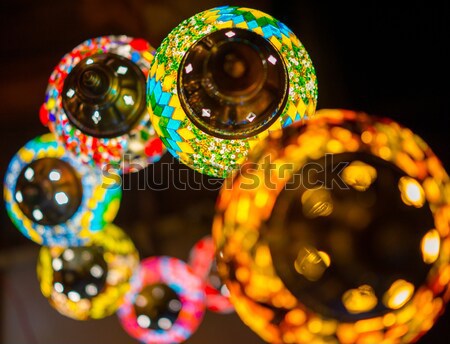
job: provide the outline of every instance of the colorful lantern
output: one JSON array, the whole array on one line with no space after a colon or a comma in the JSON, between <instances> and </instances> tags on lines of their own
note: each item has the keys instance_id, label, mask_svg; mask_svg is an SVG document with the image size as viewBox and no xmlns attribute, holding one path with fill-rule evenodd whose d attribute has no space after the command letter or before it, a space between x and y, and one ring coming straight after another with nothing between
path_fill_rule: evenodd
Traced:
<instances>
[{"instance_id":1,"label":"colorful lantern","mask_svg":"<svg viewBox=\"0 0 450 344\"><path fill-rule=\"evenodd\" d=\"M265 13L252 9L224 6L201 12L184 21L168 35L157 50L148 78L147 103L155 129L170 153L182 162L197 171L211 176L226 177L244 162L250 149L271 132L313 115L316 107L317 91L315 71L307 52L296 36L282 23Z\"/></svg>"}]
</instances>

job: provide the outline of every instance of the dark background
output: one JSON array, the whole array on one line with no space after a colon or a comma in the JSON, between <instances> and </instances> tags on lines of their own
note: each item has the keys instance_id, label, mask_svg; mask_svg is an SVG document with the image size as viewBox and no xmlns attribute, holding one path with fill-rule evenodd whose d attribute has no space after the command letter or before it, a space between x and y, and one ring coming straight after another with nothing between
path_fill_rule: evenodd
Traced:
<instances>
[{"instance_id":1,"label":"dark background","mask_svg":"<svg viewBox=\"0 0 450 344\"><path fill-rule=\"evenodd\" d=\"M0 0L0 177L2 181L9 160L24 143L47 130L39 122L38 111L43 100L48 77L62 56L87 38L108 34L125 34L148 39L155 48L174 26L195 13L221 4L234 4L257 8L269 13L286 23L299 37L308 50L316 68L319 84L319 108L345 108L364 111L376 115L390 117L410 128L425 139L449 170L450 154L448 149L450 124L448 75L449 49L449 2L413 1L402 4L392 1L327 2L314 0L289 2L280 0L268 1L148 0L84 0L78 1L44 0ZM115 316L99 321L79 322L65 318L54 311L40 294L35 275L35 265L39 247L18 234L8 218L1 201L0 211L0 341L6 344L135 343L122 330ZM131 177L132 191L125 191L117 223L129 233L143 257L164 254L186 259L193 243L209 232L217 191L195 190L137 190L137 185L146 179L144 171ZM235 317L208 313L202 325L188 343L263 343ZM420 342L437 344L450 342L449 311ZM192 180L195 173L175 163L174 176L180 175L182 180ZM174 180L155 171L155 179L169 184ZM173 161L168 155L163 162Z\"/></svg>"}]
</instances>

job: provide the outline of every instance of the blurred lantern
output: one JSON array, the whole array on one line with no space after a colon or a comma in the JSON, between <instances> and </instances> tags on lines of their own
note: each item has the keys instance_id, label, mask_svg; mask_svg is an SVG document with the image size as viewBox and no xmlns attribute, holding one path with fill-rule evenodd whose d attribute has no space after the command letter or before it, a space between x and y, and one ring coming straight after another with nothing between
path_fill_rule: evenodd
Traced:
<instances>
[{"instance_id":1,"label":"blurred lantern","mask_svg":"<svg viewBox=\"0 0 450 344\"><path fill-rule=\"evenodd\" d=\"M187 340L200 324L203 319L205 298L203 281L194 274L187 264L177 259L168 257L152 257L142 261L131 281L131 291L125 296L125 301L118 311L118 315L125 330L133 337L144 343L166 344L171 343L179 343Z\"/></svg>"},{"instance_id":2,"label":"blurred lantern","mask_svg":"<svg viewBox=\"0 0 450 344\"><path fill-rule=\"evenodd\" d=\"M119 228L112 224L108 224L103 231L92 235L90 243L83 247L42 247L39 256L37 271L42 293L56 310L66 316L78 320L100 319L115 313L122 302L124 295L129 289L129 280L139 263L139 255L131 239Z\"/></svg>"},{"instance_id":3,"label":"blurred lantern","mask_svg":"<svg viewBox=\"0 0 450 344\"><path fill-rule=\"evenodd\" d=\"M164 150L162 143L157 137L151 124L145 103L146 79L155 50L145 40L122 36L105 36L87 40L65 55L50 77L46 95L46 100L41 110L41 119L58 137L65 147L84 162L102 168L111 166L126 173L144 168L147 164L159 160Z\"/></svg>"},{"instance_id":4,"label":"blurred lantern","mask_svg":"<svg viewBox=\"0 0 450 344\"><path fill-rule=\"evenodd\" d=\"M111 183L101 172L84 165L67 152L56 142L53 134L47 134L36 138L22 147L12 159L6 172L4 186L4 197L8 214L15 225L25 236L39 244L49 246L55 245L62 246L79 246L85 244L89 239L89 235L100 230L115 218L119 207L121 196L121 189L115 180Z\"/></svg>"},{"instance_id":5,"label":"blurred lantern","mask_svg":"<svg viewBox=\"0 0 450 344\"><path fill-rule=\"evenodd\" d=\"M227 282L233 304L243 321L269 343L412 343L431 328L449 298L448 284L450 280L450 241L449 237L450 209L450 180L439 161L424 141L407 129L390 120L373 118L364 114L338 110L321 110L316 117L302 126L298 125L271 134L267 140L255 148L240 174L224 186L219 200L213 232L218 251L218 269Z\"/></svg>"},{"instance_id":6,"label":"blurred lantern","mask_svg":"<svg viewBox=\"0 0 450 344\"><path fill-rule=\"evenodd\" d=\"M205 288L206 298L206 307L211 311L225 314L234 312L234 308L229 299L229 293L228 289L221 279L218 273L215 255L216 252L214 242L210 236L206 236L197 242L190 252L189 263L194 273L206 282Z\"/></svg>"},{"instance_id":7,"label":"blurred lantern","mask_svg":"<svg viewBox=\"0 0 450 344\"><path fill-rule=\"evenodd\" d=\"M295 35L282 23L267 14L251 9L225 6L202 12L184 21L167 36L158 49L150 71L147 86L147 103L155 129L171 154L193 169L211 176L225 177L238 168L246 159L249 149L275 129L279 129L314 114L317 96L316 76L312 63L304 47Z\"/></svg>"}]
</instances>

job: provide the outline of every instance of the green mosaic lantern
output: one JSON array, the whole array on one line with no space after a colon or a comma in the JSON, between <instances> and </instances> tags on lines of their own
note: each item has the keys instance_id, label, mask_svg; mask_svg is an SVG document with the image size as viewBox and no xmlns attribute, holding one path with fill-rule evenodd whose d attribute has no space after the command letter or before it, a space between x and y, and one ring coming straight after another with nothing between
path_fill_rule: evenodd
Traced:
<instances>
[{"instance_id":1,"label":"green mosaic lantern","mask_svg":"<svg viewBox=\"0 0 450 344\"><path fill-rule=\"evenodd\" d=\"M224 6L201 12L183 22L171 32L158 49L149 74L147 86L147 102L153 126L170 153L188 166L201 173L225 178L244 163L251 148L270 133L314 115L317 101L317 82L314 68L307 52L297 37L282 23L265 13L252 9Z\"/></svg>"}]
</instances>

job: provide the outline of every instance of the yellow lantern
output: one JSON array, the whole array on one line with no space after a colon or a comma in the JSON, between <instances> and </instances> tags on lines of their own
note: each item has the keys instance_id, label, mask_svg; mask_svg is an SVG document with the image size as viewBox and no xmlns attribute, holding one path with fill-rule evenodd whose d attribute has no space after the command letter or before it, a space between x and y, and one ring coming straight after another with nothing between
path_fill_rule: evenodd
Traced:
<instances>
[{"instance_id":1,"label":"yellow lantern","mask_svg":"<svg viewBox=\"0 0 450 344\"><path fill-rule=\"evenodd\" d=\"M131 239L117 226L109 224L104 230L92 236L91 242L87 245L82 247L42 247L39 256L37 268L37 273L42 293L56 310L66 316L78 320L100 319L113 314L122 303L124 295L130 289L129 280L139 263L138 253Z\"/></svg>"}]
</instances>

